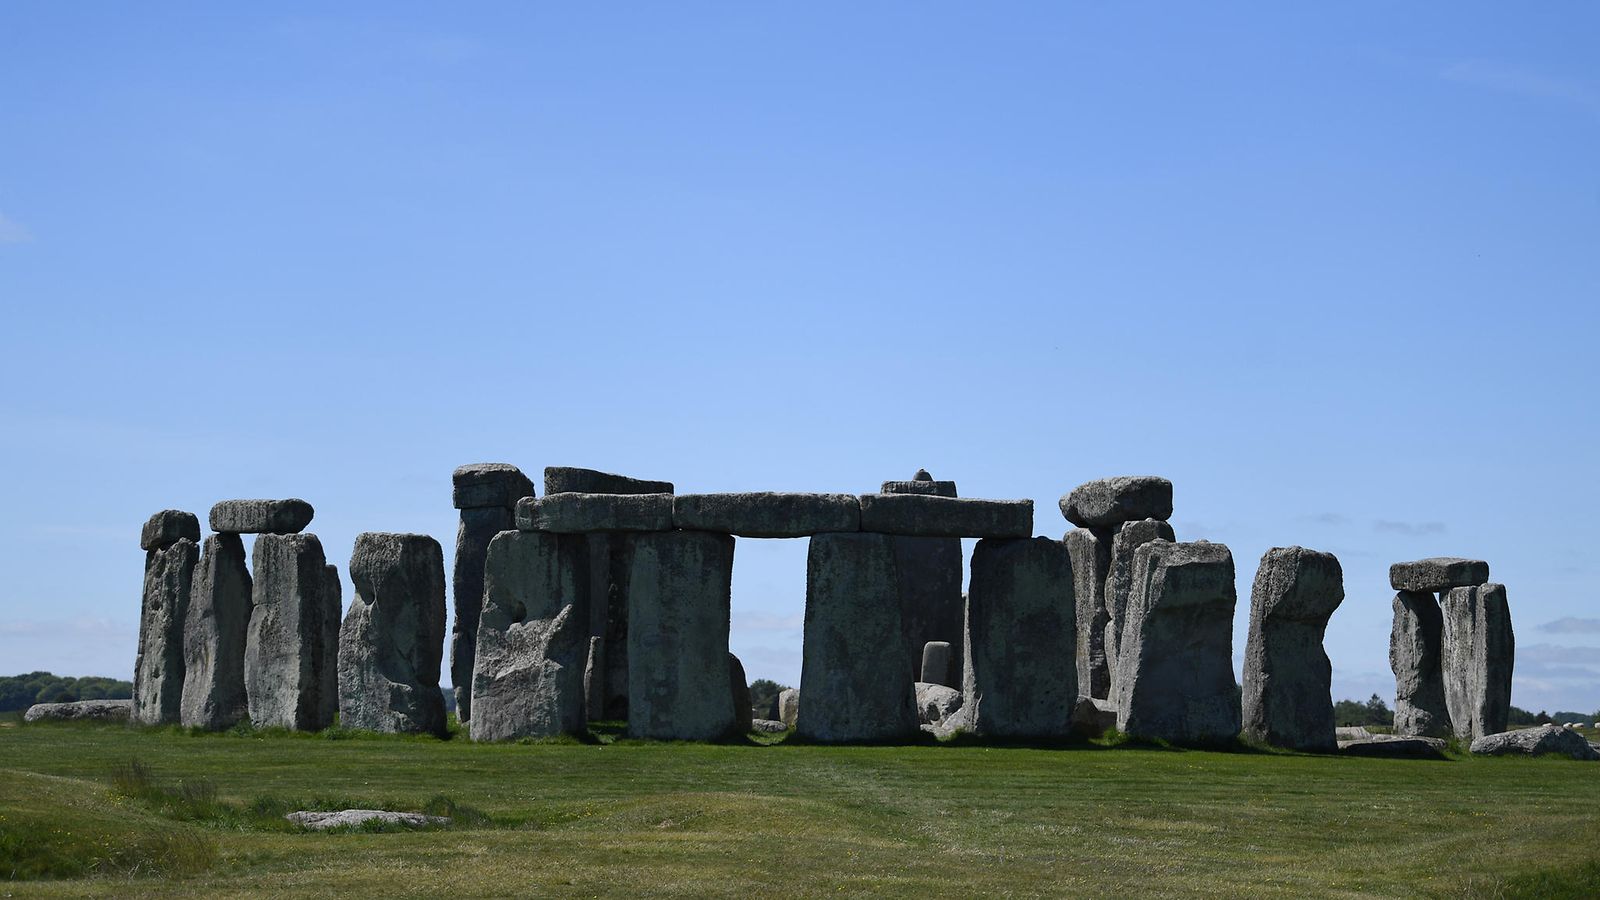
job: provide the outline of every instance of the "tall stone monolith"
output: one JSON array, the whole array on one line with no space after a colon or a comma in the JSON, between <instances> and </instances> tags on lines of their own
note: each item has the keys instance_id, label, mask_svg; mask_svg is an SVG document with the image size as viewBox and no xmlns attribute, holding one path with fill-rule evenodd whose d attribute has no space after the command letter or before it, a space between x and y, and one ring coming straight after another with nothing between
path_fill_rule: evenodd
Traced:
<instances>
[{"instance_id":1,"label":"tall stone monolith","mask_svg":"<svg viewBox=\"0 0 1600 900\"><path fill-rule=\"evenodd\" d=\"M1394 729L1396 734L1446 738L1452 733L1451 720L1445 696L1441 667L1442 617L1439 605L1432 592L1399 590L1393 602L1393 614L1389 658L1396 682L1396 700L1394 710Z\"/></svg>"},{"instance_id":2,"label":"tall stone monolith","mask_svg":"<svg viewBox=\"0 0 1600 900\"><path fill-rule=\"evenodd\" d=\"M484 594L484 566L489 543L498 533L515 529L514 507L520 498L534 495L534 484L516 466L504 463L478 463L457 467L452 476L453 504L460 512L451 583L453 610L450 644L450 672L458 719L466 723L471 717L471 696L477 632Z\"/></svg>"},{"instance_id":3,"label":"tall stone monolith","mask_svg":"<svg viewBox=\"0 0 1600 900\"><path fill-rule=\"evenodd\" d=\"M252 584L242 540L238 534L222 533L205 538L198 574L194 581L184 631L185 678L181 708L181 723L186 727L217 731L231 727L249 715L244 673L248 630L252 600Z\"/></svg>"},{"instance_id":4,"label":"tall stone monolith","mask_svg":"<svg viewBox=\"0 0 1600 900\"><path fill-rule=\"evenodd\" d=\"M1507 731L1515 644L1504 585L1489 583L1475 586L1450 588L1440 596L1442 620L1441 669L1445 700L1455 735L1464 742Z\"/></svg>"},{"instance_id":5,"label":"tall stone monolith","mask_svg":"<svg viewBox=\"0 0 1600 900\"><path fill-rule=\"evenodd\" d=\"M1114 526L1110 546L1109 565L1104 592L1106 611L1104 649L1108 662L1108 696L1115 696L1117 689L1115 683L1120 662L1120 650L1126 629L1127 611L1133 587L1134 563L1137 550L1145 544L1156 540L1175 541L1175 533L1167 522L1156 519L1144 519L1124 523Z\"/></svg>"},{"instance_id":6,"label":"tall stone monolith","mask_svg":"<svg viewBox=\"0 0 1600 900\"><path fill-rule=\"evenodd\" d=\"M252 606L245 657L245 680L250 720L254 726L316 731L329 726L337 709L337 595L332 596L323 549L315 534L260 534L256 539L252 554Z\"/></svg>"},{"instance_id":7,"label":"tall stone monolith","mask_svg":"<svg viewBox=\"0 0 1600 900\"><path fill-rule=\"evenodd\" d=\"M924 646L931 641L949 642L954 656L952 672L958 677L961 667L963 556L960 538L895 536L893 540L904 638L910 651L913 668L909 675L914 682L919 676L917 665ZM884 494L919 494L953 498L957 496L956 482L934 480L926 470L920 469L911 481L886 481L880 489Z\"/></svg>"},{"instance_id":8,"label":"tall stone monolith","mask_svg":"<svg viewBox=\"0 0 1600 900\"><path fill-rule=\"evenodd\" d=\"M972 559L972 575L966 609L965 656L962 715L965 725L976 733L1012 737L1054 738L1067 736L1078 692L1075 648L1077 631L1072 562L1064 543L1040 536L1032 539L986 539L978 541Z\"/></svg>"},{"instance_id":9,"label":"tall stone monolith","mask_svg":"<svg viewBox=\"0 0 1600 900\"><path fill-rule=\"evenodd\" d=\"M1084 696L1100 699L1108 697L1110 686L1110 662L1106 647L1107 627L1110 621L1105 592L1110 566L1114 530L1079 528L1067 533L1062 539L1071 561L1074 584L1077 635L1075 641L1075 653L1078 690Z\"/></svg>"},{"instance_id":10,"label":"tall stone monolith","mask_svg":"<svg viewBox=\"0 0 1600 900\"><path fill-rule=\"evenodd\" d=\"M628 733L634 737L709 741L737 732L739 724L732 699L728 642L734 538L729 535L695 531L641 533L632 540L632 570L628 583Z\"/></svg>"},{"instance_id":11,"label":"tall stone monolith","mask_svg":"<svg viewBox=\"0 0 1600 900\"><path fill-rule=\"evenodd\" d=\"M442 549L437 541L428 535L365 532L357 536L349 568L355 593L339 633L338 681L340 726L390 733L445 733L445 709L439 685L445 626L445 580Z\"/></svg>"},{"instance_id":12,"label":"tall stone monolith","mask_svg":"<svg viewBox=\"0 0 1600 900\"><path fill-rule=\"evenodd\" d=\"M153 515L143 528L140 545L146 550L137 655L135 663L130 721L136 724L160 724L180 722L185 675L184 627L192 590L193 576L199 557L197 516L180 511L168 510Z\"/></svg>"},{"instance_id":13,"label":"tall stone monolith","mask_svg":"<svg viewBox=\"0 0 1600 900\"><path fill-rule=\"evenodd\" d=\"M1331 691L1331 664L1322 645L1328 620L1344 598L1341 566L1334 555L1298 547L1273 548L1264 555L1253 582L1242 695L1243 732L1250 737L1277 746L1306 751L1332 752L1337 749Z\"/></svg>"},{"instance_id":14,"label":"tall stone monolith","mask_svg":"<svg viewBox=\"0 0 1600 900\"><path fill-rule=\"evenodd\" d=\"M728 658L730 685L735 718L735 732L740 733L749 733L753 727L754 713L752 696L746 672L741 662L735 654L729 653Z\"/></svg>"}]
</instances>

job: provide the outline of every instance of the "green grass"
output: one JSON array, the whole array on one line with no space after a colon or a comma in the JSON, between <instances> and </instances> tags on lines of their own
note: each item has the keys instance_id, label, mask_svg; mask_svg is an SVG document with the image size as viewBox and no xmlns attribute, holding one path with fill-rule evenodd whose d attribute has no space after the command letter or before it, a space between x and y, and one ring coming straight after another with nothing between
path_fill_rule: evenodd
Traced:
<instances>
[{"instance_id":1,"label":"green grass","mask_svg":"<svg viewBox=\"0 0 1600 900\"><path fill-rule=\"evenodd\" d=\"M1367 896L1572 897L1600 895L1600 765L1552 759L1464 758L1435 762L1097 744L1042 748L963 741L945 745L834 747L758 743L711 745L620 741L613 726L588 741L478 746L465 740L269 734L243 729L223 736L76 724L0 728L0 878L0 896L528 896L750 896ZM447 814L452 824L433 831L307 833L281 819L286 811L355 806Z\"/></svg>"}]
</instances>

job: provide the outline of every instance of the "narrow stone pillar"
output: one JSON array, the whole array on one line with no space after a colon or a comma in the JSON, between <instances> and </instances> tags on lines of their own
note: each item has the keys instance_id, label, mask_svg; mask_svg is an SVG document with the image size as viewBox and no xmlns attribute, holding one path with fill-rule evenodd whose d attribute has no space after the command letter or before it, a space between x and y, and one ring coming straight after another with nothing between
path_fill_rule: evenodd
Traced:
<instances>
[{"instance_id":1,"label":"narrow stone pillar","mask_svg":"<svg viewBox=\"0 0 1600 900\"><path fill-rule=\"evenodd\" d=\"M951 682L958 682L959 674L952 666L952 644L945 641L930 641L923 646L919 682L950 687L957 686Z\"/></svg>"},{"instance_id":2,"label":"narrow stone pillar","mask_svg":"<svg viewBox=\"0 0 1600 900\"><path fill-rule=\"evenodd\" d=\"M1126 630L1127 610L1133 588L1135 554L1140 547L1154 540L1175 541L1175 533L1167 522L1156 519L1145 519L1115 525L1110 545L1109 566L1105 589L1106 625L1104 648L1108 661L1109 687L1107 696L1115 696L1117 689L1115 684L1120 660L1120 650Z\"/></svg>"},{"instance_id":3,"label":"narrow stone pillar","mask_svg":"<svg viewBox=\"0 0 1600 900\"><path fill-rule=\"evenodd\" d=\"M960 646L963 623L963 556L960 538L895 536L893 540L903 630L913 665L910 676L914 681L920 674L916 667L924 647L929 641L942 641L951 644L954 677L959 677L961 666ZM954 498L958 496L955 482L934 480L926 470L920 468L911 481L885 481L880 488L883 494L917 494Z\"/></svg>"},{"instance_id":4,"label":"narrow stone pillar","mask_svg":"<svg viewBox=\"0 0 1600 900\"><path fill-rule=\"evenodd\" d=\"M1079 528L1065 534L1063 541L1071 561L1074 584L1077 630L1075 650L1078 690L1082 695L1103 700L1110 694L1110 664L1106 647L1107 629L1110 617L1106 602L1106 582L1109 575L1114 530Z\"/></svg>"},{"instance_id":5,"label":"narrow stone pillar","mask_svg":"<svg viewBox=\"0 0 1600 900\"><path fill-rule=\"evenodd\" d=\"M244 672L249 621L251 613L252 584L242 540L236 533L213 534L204 541L198 576L194 581L184 632L185 682L182 696L181 723L186 727L217 731L228 729L248 715Z\"/></svg>"},{"instance_id":6,"label":"narrow stone pillar","mask_svg":"<svg viewBox=\"0 0 1600 900\"><path fill-rule=\"evenodd\" d=\"M320 540L313 534L262 534L256 538L252 556L252 606L245 657L245 680L250 718L253 725L315 731L329 726L337 709L337 644L338 598L335 577L332 584Z\"/></svg>"},{"instance_id":7,"label":"narrow stone pillar","mask_svg":"<svg viewBox=\"0 0 1600 900\"><path fill-rule=\"evenodd\" d=\"M440 543L428 535L366 532L356 538L349 569L355 593L339 633L338 687L340 723L343 727L393 733L445 733L445 709L439 685L445 626L445 577Z\"/></svg>"},{"instance_id":8,"label":"narrow stone pillar","mask_svg":"<svg viewBox=\"0 0 1600 900\"><path fill-rule=\"evenodd\" d=\"M1242 697L1243 731L1250 737L1277 746L1306 751L1332 752L1337 748L1331 692L1331 665L1323 646L1327 622L1344 598L1341 566L1334 555L1297 547L1271 549L1264 555L1253 582Z\"/></svg>"},{"instance_id":9,"label":"narrow stone pillar","mask_svg":"<svg viewBox=\"0 0 1600 900\"><path fill-rule=\"evenodd\" d=\"M160 724L180 722L185 676L184 628L192 590L193 577L199 556L199 523L194 514L176 510L164 510L151 517L141 531L141 548L146 550L137 656L135 664L130 721L136 724Z\"/></svg>"},{"instance_id":10,"label":"narrow stone pillar","mask_svg":"<svg viewBox=\"0 0 1600 900\"><path fill-rule=\"evenodd\" d=\"M1394 599L1389 659L1396 681L1396 699L1394 711L1395 734L1446 737L1452 733L1451 719L1446 702L1441 669L1442 614L1434 593L1426 591L1399 590Z\"/></svg>"},{"instance_id":11,"label":"narrow stone pillar","mask_svg":"<svg viewBox=\"0 0 1600 900\"><path fill-rule=\"evenodd\" d=\"M606 664L605 641L604 637L590 636L589 647L584 673L584 685L586 718L591 722L605 720L605 704Z\"/></svg>"},{"instance_id":12,"label":"narrow stone pillar","mask_svg":"<svg viewBox=\"0 0 1600 900\"><path fill-rule=\"evenodd\" d=\"M453 504L460 512L452 575L453 615L451 629L450 672L458 719L466 723L471 717L471 697L477 632L484 594L484 566L489 543L498 533L515 529L514 508L520 498L534 495L534 484L516 466L503 463L479 463L460 466L452 475Z\"/></svg>"},{"instance_id":13,"label":"narrow stone pillar","mask_svg":"<svg viewBox=\"0 0 1600 900\"><path fill-rule=\"evenodd\" d=\"M1040 536L1027 539L981 539L975 548L966 614L966 663L963 676L963 717L967 726L977 733L998 736L1049 738L1067 736L1078 691L1074 649L1077 631L1072 562L1064 543Z\"/></svg>"},{"instance_id":14,"label":"narrow stone pillar","mask_svg":"<svg viewBox=\"0 0 1600 900\"><path fill-rule=\"evenodd\" d=\"M752 695L745 670L737 656L729 652L728 659L732 704L734 708L735 728L736 733L747 733L752 730L754 717Z\"/></svg>"},{"instance_id":15,"label":"narrow stone pillar","mask_svg":"<svg viewBox=\"0 0 1600 900\"><path fill-rule=\"evenodd\" d=\"M1476 586L1451 588L1441 595L1440 604L1442 617L1441 664L1445 701L1456 736L1464 742L1507 731L1515 644L1504 585L1488 583Z\"/></svg>"},{"instance_id":16,"label":"narrow stone pillar","mask_svg":"<svg viewBox=\"0 0 1600 900\"><path fill-rule=\"evenodd\" d=\"M712 740L734 733L738 725L731 694L728 641L734 540L730 535L695 531L641 533L632 537L632 570L628 587L628 732L630 736L663 739Z\"/></svg>"},{"instance_id":17,"label":"narrow stone pillar","mask_svg":"<svg viewBox=\"0 0 1600 900\"><path fill-rule=\"evenodd\" d=\"M893 740L916 734L919 728L913 684L907 674L912 670L911 653L903 638L894 547L889 535L862 532L818 534L809 540L801 690L806 698L797 718L797 733L813 740L831 742Z\"/></svg>"}]
</instances>

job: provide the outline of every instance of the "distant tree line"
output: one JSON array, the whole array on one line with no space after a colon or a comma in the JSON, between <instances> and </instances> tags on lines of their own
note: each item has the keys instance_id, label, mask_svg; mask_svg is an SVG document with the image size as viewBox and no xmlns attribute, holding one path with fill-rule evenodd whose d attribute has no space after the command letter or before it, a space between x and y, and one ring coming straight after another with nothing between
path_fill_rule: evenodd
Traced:
<instances>
[{"instance_id":1,"label":"distant tree line","mask_svg":"<svg viewBox=\"0 0 1600 900\"><path fill-rule=\"evenodd\" d=\"M772 710L780 692L789 688L769 679L757 679L750 684L752 708L758 710Z\"/></svg>"},{"instance_id":2,"label":"distant tree line","mask_svg":"<svg viewBox=\"0 0 1600 900\"><path fill-rule=\"evenodd\" d=\"M1391 726L1393 722L1393 713L1376 693L1366 701L1342 700L1335 703L1335 718L1337 726ZM1582 713L1568 711L1544 712L1533 713L1511 705L1508 717L1508 726L1514 728L1529 727L1542 724L1575 722L1594 723L1600 720L1600 712Z\"/></svg>"},{"instance_id":3,"label":"distant tree line","mask_svg":"<svg viewBox=\"0 0 1600 900\"><path fill-rule=\"evenodd\" d=\"M130 681L91 676L79 678L56 676L48 672L33 672L14 676L0 676L0 712L23 710L36 703L59 702L99 699L127 699L131 697L132 685Z\"/></svg>"}]
</instances>

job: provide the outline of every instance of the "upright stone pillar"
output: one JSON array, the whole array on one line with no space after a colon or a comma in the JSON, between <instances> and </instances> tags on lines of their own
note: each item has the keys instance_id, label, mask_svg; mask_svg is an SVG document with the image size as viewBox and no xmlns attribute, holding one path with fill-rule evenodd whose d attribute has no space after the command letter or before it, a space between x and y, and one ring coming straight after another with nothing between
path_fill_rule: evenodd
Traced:
<instances>
[{"instance_id":1,"label":"upright stone pillar","mask_svg":"<svg viewBox=\"0 0 1600 900\"><path fill-rule=\"evenodd\" d=\"M1143 544L1135 553L1123 645L1119 650L1113 681L1118 730L1135 736L1181 742L1228 741L1238 736L1241 725L1240 693L1231 664L1232 623L1236 600L1233 557L1225 545L1206 542L1180 543L1158 540Z\"/></svg>"},{"instance_id":2,"label":"upright stone pillar","mask_svg":"<svg viewBox=\"0 0 1600 900\"><path fill-rule=\"evenodd\" d=\"M1389 654L1390 664L1396 680L1396 699L1394 713L1394 729L1397 734L1446 738L1452 733L1451 719L1446 702L1441 669L1442 615L1434 594L1427 591L1399 590L1393 601L1393 621Z\"/></svg>"},{"instance_id":3,"label":"upright stone pillar","mask_svg":"<svg viewBox=\"0 0 1600 900\"><path fill-rule=\"evenodd\" d=\"M338 678L340 723L343 727L394 733L445 733L445 709L439 685L445 625L444 574L442 547L428 535L366 532L356 538L349 569L355 593L339 634Z\"/></svg>"},{"instance_id":4,"label":"upright stone pillar","mask_svg":"<svg viewBox=\"0 0 1600 900\"><path fill-rule=\"evenodd\" d=\"M737 656L729 652L728 657L730 683L734 712L736 733L748 733L753 729L754 713L752 696L746 672Z\"/></svg>"},{"instance_id":5,"label":"upright stone pillar","mask_svg":"<svg viewBox=\"0 0 1600 900\"><path fill-rule=\"evenodd\" d=\"M1103 700L1110 694L1110 663L1106 645L1107 628L1110 618L1105 596L1106 582L1109 575L1113 530L1079 528L1065 534L1063 541L1071 560L1076 608L1077 635L1075 641L1075 651L1078 689L1082 695Z\"/></svg>"},{"instance_id":6,"label":"upright stone pillar","mask_svg":"<svg viewBox=\"0 0 1600 900\"><path fill-rule=\"evenodd\" d=\"M1504 585L1488 583L1475 586L1451 588L1441 595L1442 630L1441 663L1445 701L1456 736L1464 742L1507 731L1515 644Z\"/></svg>"},{"instance_id":7,"label":"upright stone pillar","mask_svg":"<svg viewBox=\"0 0 1600 900\"><path fill-rule=\"evenodd\" d=\"M486 559L484 603L478 633L472 689L474 707L469 730L474 742L582 733L585 725L584 673L588 648L588 579L587 546L583 536L507 530L493 538Z\"/></svg>"},{"instance_id":8,"label":"upright stone pillar","mask_svg":"<svg viewBox=\"0 0 1600 900\"><path fill-rule=\"evenodd\" d=\"M899 581L892 538L882 533L820 533L809 540L801 691L805 698L796 723L798 733L813 740L831 742L894 740L917 734L919 727L913 683L907 676L912 666L910 649L905 642L899 602Z\"/></svg>"},{"instance_id":9,"label":"upright stone pillar","mask_svg":"<svg viewBox=\"0 0 1600 900\"><path fill-rule=\"evenodd\" d=\"M710 741L736 732L738 724L731 692L728 642L734 538L729 535L694 531L641 533L633 537L633 568L628 587L628 650L629 684L628 733L635 737Z\"/></svg>"},{"instance_id":10,"label":"upright stone pillar","mask_svg":"<svg viewBox=\"0 0 1600 900\"><path fill-rule=\"evenodd\" d=\"M254 726L316 731L329 726L337 709L337 624L339 613L336 577L330 585L329 569L319 539L313 534L259 534L252 552L253 588L245 658L245 680L250 719Z\"/></svg>"},{"instance_id":11,"label":"upright stone pillar","mask_svg":"<svg viewBox=\"0 0 1600 900\"><path fill-rule=\"evenodd\" d=\"M1263 557L1253 583L1242 698L1243 730L1250 737L1277 746L1306 751L1332 752L1337 748L1331 692L1331 665L1323 646L1327 622L1344 598L1341 566L1334 555L1297 547L1270 549Z\"/></svg>"},{"instance_id":12,"label":"upright stone pillar","mask_svg":"<svg viewBox=\"0 0 1600 900\"><path fill-rule=\"evenodd\" d=\"M925 645L931 641L949 642L954 656L952 672L961 672L961 637L963 625L963 556L960 538L893 536L903 632L914 664L909 676L914 682L919 676L916 666ZM954 498L958 496L955 482L934 480L925 469L919 469L911 481L885 481L880 492L887 494L918 494Z\"/></svg>"},{"instance_id":13,"label":"upright stone pillar","mask_svg":"<svg viewBox=\"0 0 1600 900\"><path fill-rule=\"evenodd\" d=\"M185 677L184 628L198 556L199 524L195 514L176 510L163 510L150 518L141 531L141 548L146 551L139 634L130 720L136 724L160 724L180 722Z\"/></svg>"},{"instance_id":14,"label":"upright stone pillar","mask_svg":"<svg viewBox=\"0 0 1600 900\"><path fill-rule=\"evenodd\" d=\"M975 548L966 616L966 664L964 669L962 717L974 732L997 736L1050 738L1067 736L1078 691L1075 648L1077 634L1072 562L1063 542L1041 537L1028 539L981 539Z\"/></svg>"},{"instance_id":15,"label":"upright stone pillar","mask_svg":"<svg viewBox=\"0 0 1600 900\"><path fill-rule=\"evenodd\" d=\"M1174 531L1166 521L1146 519L1121 524L1115 527L1111 541L1110 560L1105 590L1106 618L1106 632L1104 647L1109 663L1110 695L1115 696L1116 688L1115 684L1128 615L1127 611L1134 584L1134 562L1137 549L1154 540L1175 541Z\"/></svg>"},{"instance_id":16,"label":"upright stone pillar","mask_svg":"<svg viewBox=\"0 0 1600 900\"><path fill-rule=\"evenodd\" d=\"M587 719L591 722L604 720L605 716L605 683L606 659L604 638L591 636L589 640L589 649L584 674L585 709Z\"/></svg>"},{"instance_id":17,"label":"upright stone pillar","mask_svg":"<svg viewBox=\"0 0 1600 900\"><path fill-rule=\"evenodd\" d=\"M952 667L953 645L944 641L930 641L923 646L921 657L921 666L918 681L925 683L949 687L957 687L962 673Z\"/></svg>"},{"instance_id":18,"label":"upright stone pillar","mask_svg":"<svg viewBox=\"0 0 1600 900\"><path fill-rule=\"evenodd\" d=\"M484 566L489 543L500 532L515 529L514 508L520 498L534 495L534 484L516 466L503 463L479 463L461 466L453 472L453 505L461 511L452 574L453 609L450 672L458 719L466 723L471 717L471 696L477 632L484 594Z\"/></svg>"},{"instance_id":19,"label":"upright stone pillar","mask_svg":"<svg viewBox=\"0 0 1600 900\"><path fill-rule=\"evenodd\" d=\"M244 675L248 628L251 611L252 584L242 540L238 534L214 534L205 540L198 577L194 581L184 632L185 679L182 697L181 722L186 727L217 731L228 729L249 715Z\"/></svg>"}]
</instances>

